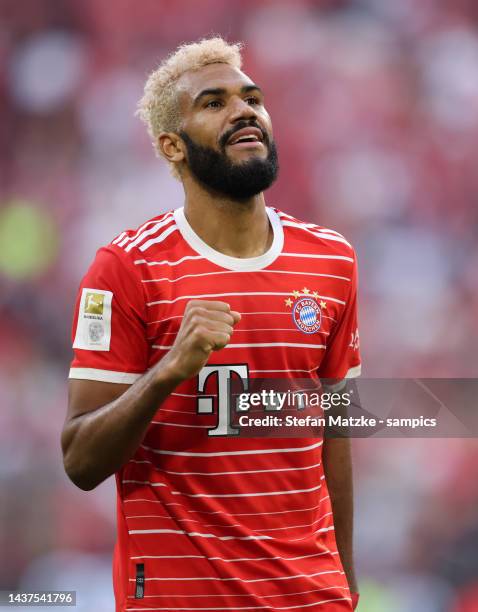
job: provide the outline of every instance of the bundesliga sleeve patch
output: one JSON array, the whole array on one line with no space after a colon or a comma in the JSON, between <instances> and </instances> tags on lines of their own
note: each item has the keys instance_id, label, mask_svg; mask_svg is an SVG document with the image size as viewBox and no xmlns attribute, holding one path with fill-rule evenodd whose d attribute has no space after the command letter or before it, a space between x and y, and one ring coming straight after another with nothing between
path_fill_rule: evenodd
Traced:
<instances>
[{"instance_id":1,"label":"bundesliga sleeve patch","mask_svg":"<svg viewBox=\"0 0 478 612\"><path fill-rule=\"evenodd\" d=\"M111 325L112 303L113 293L109 291L85 288L82 291L79 310L78 320L73 348L78 349L102 351L109 351L111 338Z\"/></svg>"}]
</instances>

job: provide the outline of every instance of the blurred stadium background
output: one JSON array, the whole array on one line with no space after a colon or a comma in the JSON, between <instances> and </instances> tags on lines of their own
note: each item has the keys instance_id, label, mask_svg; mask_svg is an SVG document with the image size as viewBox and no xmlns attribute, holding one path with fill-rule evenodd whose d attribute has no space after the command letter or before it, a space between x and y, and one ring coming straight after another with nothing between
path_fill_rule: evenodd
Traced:
<instances>
[{"instance_id":1,"label":"blurred stadium background","mask_svg":"<svg viewBox=\"0 0 478 612\"><path fill-rule=\"evenodd\" d=\"M110 563L114 536L114 488L111 480L89 494L74 489L63 474L58 439L66 408L66 380L70 357L70 324L76 288L97 248L123 230L182 202L182 190L155 156L142 125L133 115L147 73L179 43L216 32L246 43L245 68L264 88L280 152L282 175L267 197L269 203L302 218L338 229L356 244L360 265L360 316L365 377L477 377L478 310L478 177L476 158L478 139L478 4L470 0L255 1L249 0L81 0L0 0L0 401L0 588L76 589L81 611L113 612ZM478 446L475 440L374 440L355 440L357 501L356 552L364 612L477 612L478 606Z\"/></svg>"}]
</instances>

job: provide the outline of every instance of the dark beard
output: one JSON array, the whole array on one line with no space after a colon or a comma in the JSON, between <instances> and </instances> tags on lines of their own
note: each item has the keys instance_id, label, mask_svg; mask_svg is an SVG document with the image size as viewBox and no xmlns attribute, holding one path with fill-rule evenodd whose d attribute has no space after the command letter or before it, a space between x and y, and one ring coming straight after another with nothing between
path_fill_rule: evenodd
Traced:
<instances>
[{"instance_id":1,"label":"dark beard","mask_svg":"<svg viewBox=\"0 0 478 612\"><path fill-rule=\"evenodd\" d=\"M196 143L184 132L179 133L186 145L188 154L187 161L190 170L194 177L207 189L237 201L244 201L268 188L275 180L279 171L277 150L274 141L270 141L263 129L264 143L268 150L268 154L265 159L254 156L244 163L233 163L228 157L225 149L227 141L233 133L245 127L251 127L250 123L241 122L237 124L233 130L222 137L220 143L220 152L208 147L204 147Z\"/></svg>"}]
</instances>

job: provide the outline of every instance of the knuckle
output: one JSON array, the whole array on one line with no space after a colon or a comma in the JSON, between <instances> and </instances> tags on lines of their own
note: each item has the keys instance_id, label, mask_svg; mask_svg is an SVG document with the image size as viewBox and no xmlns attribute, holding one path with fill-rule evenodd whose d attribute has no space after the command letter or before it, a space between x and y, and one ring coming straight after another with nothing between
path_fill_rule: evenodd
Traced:
<instances>
[{"instance_id":1,"label":"knuckle","mask_svg":"<svg viewBox=\"0 0 478 612\"><path fill-rule=\"evenodd\" d=\"M198 326L194 328L191 333L191 336L194 341L197 341L202 335L201 328L202 327Z\"/></svg>"},{"instance_id":2,"label":"knuckle","mask_svg":"<svg viewBox=\"0 0 478 612\"><path fill-rule=\"evenodd\" d=\"M202 325L198 325L195 329L195 335L197 339L201 339L202 340L208 337L208 330Z\"/></svg>"},{"instance_id":3,"label":"knuckle","mask_svg":"<svg viewBox=\"0 0 478 612\"><path fill-rule=\"evenodd\" d=\"M198 305L195 306L190 309L190 315L195 315L195 316L204 314L206 312L204 308Z\"/></svg>"},{"instance_id":4,"label":"knuckle","mask_svg":"<svg viewBox=\"0 0 478 612\"><path fill-rule=\"evenodd\" d=\"M188 314L188 321L190 325L196 326L201 322L202 318L202 309L197 307L193 307L195 308L191 308Z\"/></svg>"}]
</instances>

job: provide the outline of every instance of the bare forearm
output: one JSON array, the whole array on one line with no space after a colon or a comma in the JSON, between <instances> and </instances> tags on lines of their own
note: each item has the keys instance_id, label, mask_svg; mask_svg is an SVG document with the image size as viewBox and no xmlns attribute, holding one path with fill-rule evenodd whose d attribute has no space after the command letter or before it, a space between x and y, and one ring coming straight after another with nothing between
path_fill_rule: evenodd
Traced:
<instances>
[{"instance_id":1,"label":"bare forearm","mask_svg":"<svg viewBox=\"0 0 478 612\"><path fill-rule=\"evenodd\" d=\"M338 549L342 563L350 588L351 592L358 592L358 588L354 570L353 553L353 485L350 440L342 438L333 439L329 438L324 441L323 459L325 475L331 501L334 519L335 535Z\"/></svg>"},{"instance_id":2,"label":"bare forearm","mask_svg":"<svg viewBox=\"0 0 478 612\"><path fill-rule=\"evenodd\" d=\"M220 350L229 342L234 326L240 319L240 313L231 310L227 303L215 301L191 300L186 306L179 331L173 346L163 359L130 387L91 381L75 381L70 384L70 394L67 418L62 435L62 445L65 469L71 480L81 488L87 490L91 489L122 467L136 452L156 411L177 385L196 376L205 364L213 351Z\"/></svg>"},{"instance_id":3,"label":"bare forearm","mask_svg":"<svg viewBox=\"0 0 478 612\"><path fill-rule=\"evenodd\" d=\"M163 368L159 364L138 380L124 393L116 399L92 411L78 416L70 421L63 433L64 462L66 471L73 482L83 489L89 490L93 488L119 469L131 458L138 448L153 417L160 405L179 383L178 379L171 375L166 364Z\"/></svg>"}]
</instances>

